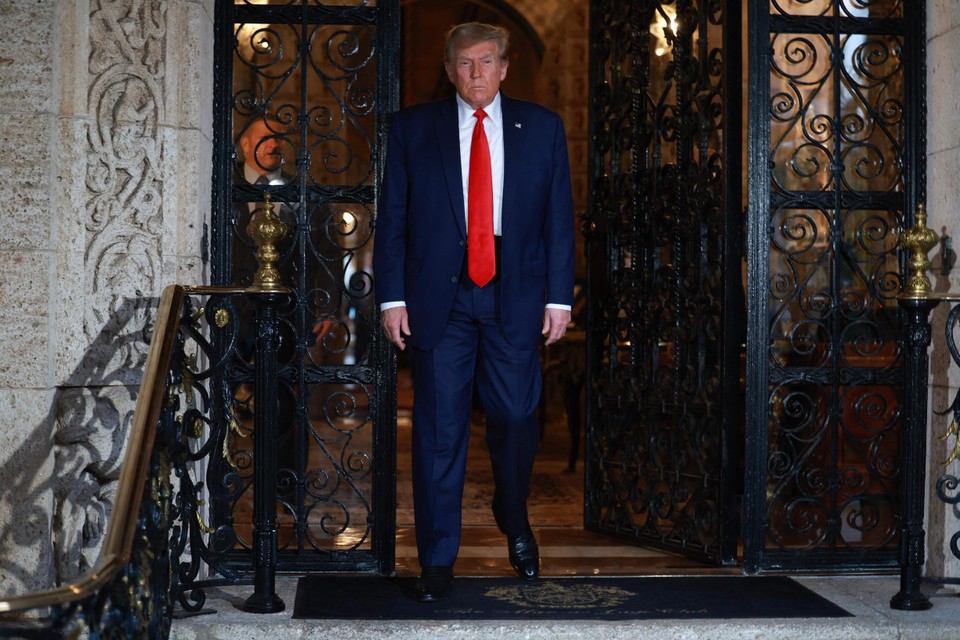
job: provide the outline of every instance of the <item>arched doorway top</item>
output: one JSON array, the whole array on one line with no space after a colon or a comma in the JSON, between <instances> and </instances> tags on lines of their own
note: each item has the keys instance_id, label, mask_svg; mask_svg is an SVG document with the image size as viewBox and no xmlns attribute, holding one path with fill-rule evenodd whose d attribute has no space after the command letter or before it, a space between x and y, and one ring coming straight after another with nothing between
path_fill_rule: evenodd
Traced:
<instances>
[{"instance_id":1,"label":"arched doorway top","mask_svg":"<svg viewBox=\"0 0 960 640\"><path fill-rule=\"evenodd\" d=\"M542 58L548 38L565 12L565 4L559 0L540 1L536 0L471 0L474 4L479 5L508 16L523 30L526 37L533 45L538 57ZM414 4L422 0L402 0L403 5Z\"/></svg>"}]
</instances>

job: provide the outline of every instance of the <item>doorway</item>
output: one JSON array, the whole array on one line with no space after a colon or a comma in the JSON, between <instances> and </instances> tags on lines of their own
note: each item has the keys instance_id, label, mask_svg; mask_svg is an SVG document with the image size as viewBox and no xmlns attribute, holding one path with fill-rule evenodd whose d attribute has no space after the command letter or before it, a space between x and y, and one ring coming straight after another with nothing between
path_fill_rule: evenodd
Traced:
<instances>
[{"instance_id":1,"label":"doorway","mask_svg":"<svg viewBox=\"0 0 960 640\"><path fill-rule=\"evenodd\" d=\"M539 3L479 0L406 0L402 2L401 107L448 97L453 90L441 66L444 34L451 25L473 20L504 25L511 33L510 69L501 88L509 96L537 102L559 113L565 122L570 157L575 213L585 214L588 204L589 75L590 39L588 0ZM573 325L561 342L542 351L544 390L541 408L542 433L528 504L531 524L540 541L544 573L578 575L702 571L712 566L679 555L612 539L584 529L584 448L586 309L586 266L583 234L577 234L577 291ZM463 540L456 571L469 575L511 575L504 539L497 529L491 512L492 480L483 438L483 416L477 410L472 425L463 513ZM404 353L399 353L398 381L397 462L397 572L417 574L409 467L410 419L412 412L412 392Z\"/></svg>"},{"instance_id":2,"label":"doorway","mask_svg":"<svg viewBox=\"0 0 960 640\"><path fill-rule=\"evenodd\" d=\"M797 570L838 571L895 569L898 549L900 415L899 236L923 195L923 92L909 89L923 77L922 3L833 0L749 0L741 5L677 0L628 3L594 0L592 96L591 205L586 227L589 295L587 521L613 535L722 562L736 562L740 540L746 572ZM749 74L739 57L744 32Z\"/></svg>"},{"instance_id":3,"label":"doorway","mask_svg":"<svg viewBox=\"0 0 960 640\"><path fill-rule=\"evenodd\" d=\"M562 115L568 132L576 212L580 213L577 325L562 347L545 353L544 459L562 466L576 442L587 464L584 518L590 530L712 562L744 562L748 571L815 568L882 569L896 566L899 426L898 234L923 196L922 7L893 0L747 0L742 4L684 0L548 2L521 0L343 2L335 11L310 1L217 3L217 103L212 262L214 284L245 283L243 222L269 192L293 225L279 262L296 295L283 317L284 340L292 347L281 368L281 393L290 404L288 501L281 510L289 535L281 552L281 569L389 571L394 567L394 405L402 444L405 414L403 359L400 375L377 327L369 262L381 157L389 114L403 103L432 99L448 91L440 62L440 38L448 25L470 19L504 23L513 31L515 55L504 91L539 101ZM256 125L266 127L288 162L279 182L261 186L242 172L242 137ZM229 405L242 408L251 362L240 358L232 374ZM236 494L213 498L215 521L232 528ZM585 434L570 438L568 416L585 413ZM755 52L745 73L743 49Z\"/></svg>"}]
</instances>

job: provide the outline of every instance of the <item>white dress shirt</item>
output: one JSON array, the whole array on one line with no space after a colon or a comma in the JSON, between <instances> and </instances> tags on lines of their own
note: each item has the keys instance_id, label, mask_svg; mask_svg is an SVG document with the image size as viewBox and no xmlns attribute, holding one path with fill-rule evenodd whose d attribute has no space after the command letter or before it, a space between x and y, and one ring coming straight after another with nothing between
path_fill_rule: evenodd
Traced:
<instances>
[{"instance_id":1,"label":"white dress shirt","mask_svg":"<svg viewBox=\"0 0 960 640\"><path fill-rule=\"evenodd\" d=\"M244 179L251 185L255 185L262 176L266 178L268 185L286 185L286 180L282 173L282 168L278 168L272 172L262 173L262 169L245 162L243 166ZM252 202L248 203L248 211L252 213L263 204L259 202ZM274 203L275 207L274 212L279 214L282 203Z\"/></svg>"},{"instance_id":2,"label":"white dress shirt","mask_svg":"<svg viewBox=\"0 0 960 640\"><path fill-rule=\"evenodd\" d=\"M243 168L245 180L250 184L256 184L261 175L267 177L267 184L274 185L285 185L286 181L282 174L282 169L280 168L268 173L262 173L261 169L244 162Z\"/></svg>"}]
</instances>

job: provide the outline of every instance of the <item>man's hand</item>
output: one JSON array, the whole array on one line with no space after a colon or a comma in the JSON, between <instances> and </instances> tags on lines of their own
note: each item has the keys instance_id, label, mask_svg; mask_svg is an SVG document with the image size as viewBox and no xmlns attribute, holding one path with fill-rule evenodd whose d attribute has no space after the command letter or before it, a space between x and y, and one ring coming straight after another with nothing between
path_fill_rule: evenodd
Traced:
<instances>
[{"instance_id":1,"label":"man's hand","mask_svg":"<svg viewBox=\"0 0 960 640\"><path fill-rule=\"evenodd\" d=\"M545 308L542 332L546 337L545 345L549 345L559 340L565 333L568 325L571 319L571 312L563 309L549 308Z\"/></svg>"},{"instance_id":2,"label":"man's hand","mask_svg":"<svg viewBox=\"0 0 960 640\"><path fill-rule=\"evenodd\" d=\"M389 308L381 312L381 324L387 339L399 349L404 351L405 347L404 336L409 336L410 332L408 322L407 308L403 306Z\"/></svg>"}]
</instances>

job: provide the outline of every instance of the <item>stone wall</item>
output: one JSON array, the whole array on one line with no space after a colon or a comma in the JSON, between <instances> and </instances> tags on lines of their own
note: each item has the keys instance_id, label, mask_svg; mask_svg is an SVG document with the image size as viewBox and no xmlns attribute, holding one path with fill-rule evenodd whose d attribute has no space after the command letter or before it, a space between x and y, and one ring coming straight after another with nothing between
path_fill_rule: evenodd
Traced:
<instances>
[{"instance_id":1,"label":"stone wall","mask_svg":"<svg viewBox=\"0 0 960 640\"><path fill-rule=\"evenodd\" d=\"M960 207L960 192L957 188L957 177L960 173L960 37L960 4L953 0L930 0L927 5L927 81L928 89L927 164L928 178L927 193L928 225L939 234L949 234L954 240L954 251L960 250L960 218L956 215ZM960 367L951 364L943 331L950 306L943 304L931 314L933 328L933 344L931 352L931 373L928 452L928 539L926 575L960 577L960 562L949 550L950 537L960 531L960 512L940 502L934 495L937 478L946 472L960 477L960 460L943 467L958 438L952 437L942 440L938 437L946 431L951 417L937 415L933 411L943 411L952 401L960 386ZM960 269L956 265L948 275L942 272L942 246L931 251L932 267L930 276L936 292L960 292Z\"/></svg>"},{"instance_id":2,"label":"stone wall","mask_svg":"<svg viewBox=\"0 0 960 640\"><path fill-rule=\"evenodd\" d=\"M151 322L162 287L173 282L202 282L201 241L210 206L213 0L7 0L0 5L0 20L15 37L16 46L0 50L0 199L6 209L6 232L0 240L0 346L3 354L0 379L0 593L13 594L62 582L87 569L97 558L146 354Z\"/></svg>"}]
</instances>

